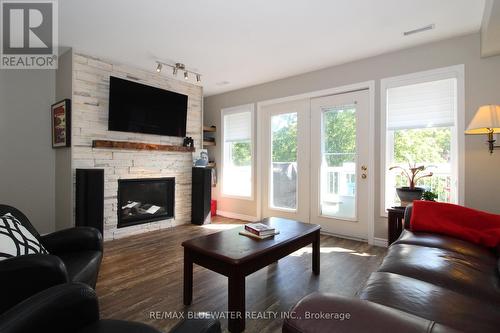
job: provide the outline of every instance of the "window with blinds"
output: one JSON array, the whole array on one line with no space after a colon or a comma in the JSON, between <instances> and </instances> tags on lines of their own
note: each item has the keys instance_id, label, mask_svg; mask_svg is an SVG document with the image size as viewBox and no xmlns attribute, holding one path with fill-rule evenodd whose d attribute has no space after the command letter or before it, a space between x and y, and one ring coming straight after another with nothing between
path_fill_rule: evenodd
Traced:
<instances>
[{"instance_id":1,"label":"window with blinds","mask_svg":"<svg viewBox=\"0 0 500 333\"><path fill-rule=\"evenodd\" d=\"M222 130L223 140L223 157L222 180L222 195L248 198L252 197L253 151L253 105L248 105L229 109L222 111L223 119L223 126Z\"/></svg>"},{"instance_id":2,"label":"window with blinds","mask_svg":"<svg viewBox=\"0 0 500 333\"><path fill-rule=\"evenodd\" d=\"M457 103L457 99L456 78L447 79L391 88L387 89L387 129L392 130L420 128L445 127L454 126Z\"/></svg>"},{"instance_id":3,"label":"window with blinds","mask_svg":"<svg viewBox=\"0 0 500 333\"><path fill-rule=\"evenodd\" d=\"M415 185L438 195L438 201L445 202L457 202L457 176L456 172L457 156L457 136L456 125L458 100L457 95L457 77L449 78L411 84L392 85L386 88L385 93L386 102L385 119L386 162L385 175L385 207L398 206L400 202L395 190L398 187L408 186L407 180L398 170L392 171L387 170L392 166L401 166L407 168L409 164L429 167L428 171L433 173L432 177L423 178Z\"/></svg>"}]
</instances>

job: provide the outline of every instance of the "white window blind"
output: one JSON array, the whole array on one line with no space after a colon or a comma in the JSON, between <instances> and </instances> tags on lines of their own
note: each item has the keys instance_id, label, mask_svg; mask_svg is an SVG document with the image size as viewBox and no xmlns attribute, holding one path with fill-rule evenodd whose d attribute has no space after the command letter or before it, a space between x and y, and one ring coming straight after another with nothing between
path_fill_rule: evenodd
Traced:
<instances>
[{"instance_id":1,"label":"white window blind","mask_svg":"<svg viewBox=\"0 0 500 333\"><path fill-rule=\"evenodd\" d=\"M224 141L227 142L248 141L251 140L251 130L252 126L251 121L251 112L240 112L236 113L231 113L224 116L224 131L225 129L224 137Z\"/></svg>"},{"instance_id":2,"label":"white window blind","mask_svg":"<svg viewBox=\"0 0 500 333\"><path fill-rule=\"evenodd\" d=\"M387 126L388 130L392 130L454 126L457 104L457 81L455 77L449 79L439 80L397 87L387 89Z\"/></svg>"}]
</instances>

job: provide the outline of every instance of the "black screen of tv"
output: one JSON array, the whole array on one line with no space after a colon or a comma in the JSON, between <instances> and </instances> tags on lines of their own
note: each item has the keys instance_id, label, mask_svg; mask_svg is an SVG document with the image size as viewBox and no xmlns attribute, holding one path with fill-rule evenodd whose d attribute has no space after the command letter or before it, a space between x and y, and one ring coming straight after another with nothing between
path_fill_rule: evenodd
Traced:
<instances>
[{"instance_id":1,"label":"black screen of tv","mask_svg":"<svg viewBox=\"0 0 500 333\"><path fill-rule=\"evenodd\" d=\"M187 106L188 96L170 91L165 90L114 77L110 77L109 112L109 117L108 126L109 130L152 134L182 137L186 137Z\"/></svg>"}]
</instances>

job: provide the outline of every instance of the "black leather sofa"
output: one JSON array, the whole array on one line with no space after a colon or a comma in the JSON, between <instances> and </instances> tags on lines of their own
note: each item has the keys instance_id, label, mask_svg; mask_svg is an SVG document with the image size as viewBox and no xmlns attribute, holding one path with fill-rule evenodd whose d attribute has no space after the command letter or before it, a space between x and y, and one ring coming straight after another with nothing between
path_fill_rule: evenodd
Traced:
<instances>
[{"instance_id":1,"label":"black leather sofa","mask_svg":"<svg viewBox=\"0 0 500 333\"><path fill-rule=\"evenodd\" d=\"M498 252L466 241L438 234L414 232L409 230L411 208L405 212L405 229L397 241L391 245L383 262L377 271L372 273L366 284L359 294L359 299L351 299L328 294L317 293L306 296L292 309L296 314L293 318L285 320L282 329L286 333L309 332L409 332L500 332L500 264ZM349 313L349 320L332 319L314 320L306 319L306 313Z\"/></svg>"},{"instance_id":2,"label":"black leather sofa","mask_svg":"<svg viewBox=\"0 0 500 333\"><path fill-rule=\"evenodd\" d=\"M0 284L3 288L0 299L0 314L21 301L43 290L55 285L70 282L79 282L84 283L94 288L96 283L103 254L103 246L102 235L97 229L89 227L76 227L41 236L23 213L13 207L5 205L0 205L0 216L10 213L19 220L21 224L33 234L47 250L50 254L40 254L24 255L7 259L0 261Z\"/></svg>"},{"instance_id":3,"label":"black leather sofa","mask_svg":"<svg viewBox=\"0 0 500 333\"><path fill-rule=\"evenodd\" d=\"M55 286L45 290L27 299L0 315L0 332L7 333L49 332L54 333L162 333L153 327L137 322L107 319L100 319L99 312L98 300L94 290L88 286L80 283L68 283ZM198 319L181 322L169 333L220 333L220 324L217 320L209 319Z\"/></svg>"}]
</instances>

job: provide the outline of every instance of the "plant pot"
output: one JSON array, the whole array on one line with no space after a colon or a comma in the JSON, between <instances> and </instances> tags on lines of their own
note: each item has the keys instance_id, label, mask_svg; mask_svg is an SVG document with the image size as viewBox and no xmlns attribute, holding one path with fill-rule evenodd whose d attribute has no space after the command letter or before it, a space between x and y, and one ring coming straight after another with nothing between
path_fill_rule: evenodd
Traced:
<instances>
[{"instance_id":1,"label":"plant pot","mask_svg":"<svg viewBox=\"0 0 500 333\"><path fill-rule=\"evenodd\" d=\"M421 200L423 194L425 190L425 189L417 187L413 188L415 189L411 189L408 187L399 187L401 188L396 188L397 194L401 201L401 207L405 207L409 204L410 204L415 200Z\"/></svg>"}]
</instances>

